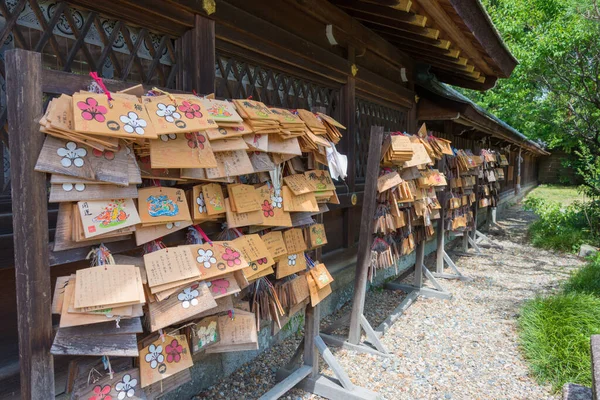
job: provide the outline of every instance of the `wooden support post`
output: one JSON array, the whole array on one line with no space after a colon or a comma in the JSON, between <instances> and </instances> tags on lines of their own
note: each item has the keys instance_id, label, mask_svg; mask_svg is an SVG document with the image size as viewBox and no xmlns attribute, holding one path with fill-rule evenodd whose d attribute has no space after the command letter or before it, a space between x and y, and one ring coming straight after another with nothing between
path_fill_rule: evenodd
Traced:
<instances>
[{"instance_id":1,"label":"wooden support post","mask_svg":"<svg viewBox=\"0 0 600 400\"><path fill-rule=\"evenodd\" d=\"M319 334L320 312L320 304L313 308L310 304L306 307L305 316L305 328L304 349L303 360L305 365L312 366L312 371L310 377L316 377L319 373L319 366L318 354L315 350L315 339Z\"/></svg>"},{"instance_id":2,"label":"wooden support post","mask_svg":"<svg viewBox=\"0 0 600 400\"><path fill-rule=\"evenodd\" d=\"M440 274L444 272L444 267L445 223L445 216L446 212L445 207L447 198L446 191L438 192L438 199L441 206L440 211L440 218L437 224L437 231L436 254L436 272ZM446 163L446 157L444 154L439 161L437 166L439 171L444 172Z\"/></svg>"},{"instance_id":3,"label":"wooden support post","mask_svg":"<svg viewBox=\"0 0 600 400\"><path fill-rule=\"evenodd\" d=\"M33 170L44 141L44 135L40 134L38 122L43 113L42 72L41 54L20 49L6 51L6 81L8 128L10 148L14 250L20 362L21 399L53 399L55 395L53 359L50 352L53 337L51 313L51 284L49 262L46 175Z\"/></svg>"},{"instance_id":4,"label":"wooden support post","mask_svg":"<svg viewBox=\"0 0 600 400\"><path fill-rule=\"evenodd\" d=\"M370 258L370 248L372 239L373 225L373 218L376 207L377 183L383 137L383 127L375 127L371 127L365 184L365 195L363 201L361 220L361 230L359 240L358 248L352 311L350 320L349 335L348 341L352 344L359 344L361 337L361 316L363 315Z\"/></svg>"},{"instance_id":5,"label":"wooden support post","mask_svg":"<svg viewBox=\"0 0 600 400\"><path fill-rule=\"evenodd\" d=\"M413 286L416 288L421 288L423 285L423 268L425 248L425 240L423 240L417 244L416 251L415 271L414 275Z\"/></svg>"},{"instance_id":6,"label":"wooden support post","mask_svg":"<svg viewBox=\"0 0 600 400\"><path fill-rule=\"evenodd\" d=\"M188 56L193 58L192 85L194 90L201 94L210 94L215 92L215 63L216 59L215 48L215 21L200 15L195 15L194 28L192 32L192 52Z\"/></svg>"},{"instance_id":7,"label":"wooden support post","mask_svg":"<svg viewBox=\"0 0 600 400\"><path fill-rule=\"evenodd\" d=\"M348 175L346 181L348 188L350 194L355 192L356 164L355 158L356 138L357 133L356 126L356 101L355 92L356 80L354 76L348 74L347 83L342 87L341 94L341 99L342 103L341 112L341 123L346 126L346 134L342 137L340 145L341 152L347 155L348 159L348 167L347 171ZM356 208L351 206L343 209L343 230L344 234L343 243L344 247L348 248L353 246L355 242L355 226L353 223L353 219L357 212ZM352 65L355 61L355 50L352 46L348 46L348 62Z\"/></svg>"}]
</instances>

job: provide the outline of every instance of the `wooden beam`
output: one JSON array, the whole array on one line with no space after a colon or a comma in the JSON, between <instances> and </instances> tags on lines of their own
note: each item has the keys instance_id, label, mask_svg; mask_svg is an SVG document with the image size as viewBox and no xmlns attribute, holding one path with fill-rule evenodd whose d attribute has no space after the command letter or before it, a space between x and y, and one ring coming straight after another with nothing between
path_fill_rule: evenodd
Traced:
<instances>
[{"instance_id":1,"label":"wooden beam","mask_svg":"<svg viewBox=\"0 0 600 400\"><path fill-rule=\"evenodd\" d=\"M425 16L413 13L401 11L384 6L363 2L359 0L333 0L333 3L343 9L357 11L377 16L387 16L399 22L406 22L421 27L425 27L427 20Z\"/></svg>"},{"instance_id":2,"label":"wooden beam","mask_svg":"<svg viewBox=\"0 0 600 400\"><path fill-rule=\"evenodd\" d=\"M188 11L172 6L161 0L146 0L142 2L128 0L123 1L74 0L69 2L71 5L82 7L89 10L98 12L110 17L150 29L154 32L158 32L178 37L182 35L186 31L194 26L194 14Z\"/></svg>"},{"instance_id":3,"label":"wooden beam","mask_svg":"<svg viewBox=\"0 0 600 400\"><path fill-rule=\"evenodd\" d=\"M53 335L51 311L51 285L48 247L48 217L46 183L45 173L34 172L36 161L44 142L44 135L40 135L38 120L43 115L42 70L41 54L18 49L7 51L6 55L8 126L10 150L12 192L12 208L16 286L20 365L21 399L49 399L55 396L53 357L50 353Z\"/></svg>"},{"instance_id":4,"label":"wooden beam","mask_svg":"<svg viewBox=\"0 0 600 400\"><path fill-rule=\"evenodd\" d=\"M443 9L437 0L415 0L421 7L432 19L454 44L462 49L466 56L471 59L481 71L487 75L495 75L491 68L485 61L480 53L475 47L472 42L472 37L467 37L465 33L460 29Z\"/></svg>"},{"instance_id":5,"label":"wooden beam","mask_svg":"<svg viewBox=\"0 0 600 400\"><path fill-rule=\"evenodd\" d=\"M430 100L426 98L421 98L417 105L417 119L422 122L425 122L435 120L451 120L459 118L460 112L452 108L446 107L439 102L435 102Z\"/></svg>"},{"instance_id":6,"label":"wooden beam","mask_svg":"<svg viewBox=\"0 0 600 400\"><path fill-rule=\"evenodd\" d=\"M283 0L299 10L310 15L327 25L331 24L338 27L352 37L354 37L367 48L374 53L394 64L400 67L406 67L412 74L412 69L414 65L412 58L407 55L378 35L359 23L349 15L333 4L327 1L317 0L303 0L301 3L296 0Z\"/></svg>"},{"instance_id":7,"label":"wooden beam","mask_svg":"<svg viewBox=\"0 0 600 400\"><path fill-rule=\"evenodd\" d=\"M349 193L355 192L356 162L355 152L356 148L355 143L358 132L356 129L356 80L354 76L350 75L346 84L342 87L341 94L341 100L342 104L341 113L341 122L347 129L341 140L341 145L340 149L348 156L348 173L347 182ZM343 210L343 231L344 233L343 244L345 248L350 248L354 243L354 228L353 217L355 213L355 207L351 206ZM355 61L355 51L351 46L348 50L348 61L353 64Z\"/></svg>"},{"instance_id":8,"label":"wooden beam","mask_svg":"<svg viewBox=\"0 0 600 400\"><path fill-rule=\"evenodd\" d=\"M363 1L379 5L390 7L400 11L409 12L412 5L412 1L408 0L363 0Z\"/></svg>"},{"instance_id":9,"label":"wooden beam","mask_svg":"<svg viewBox=\"0 0 600 400\"><path fill-rule=\"evenodd\" d=\"M399 21L388 16L383 16L370 14L359 11L350 10L350 15L360 21L364 21L379 25L396 30L409 32L417 34L421 36L433 39L438 39L439 35L439 30L425 27L421 27L410 23Z\"/></svg>"},{"instance_id":10,"label":"wooden beam","mask_svg":"<svg viewBox=\"0 0 600 400\"><path fill-rule=\"evenodd\" d=\"M200 15L195 15L195 25L192 34L192 53L187 56L193 57L193 63L194 69L192 72L192 87L200 94L207 94L214 93L215 89L215 21Z\"/></svg>"}]
</instances>

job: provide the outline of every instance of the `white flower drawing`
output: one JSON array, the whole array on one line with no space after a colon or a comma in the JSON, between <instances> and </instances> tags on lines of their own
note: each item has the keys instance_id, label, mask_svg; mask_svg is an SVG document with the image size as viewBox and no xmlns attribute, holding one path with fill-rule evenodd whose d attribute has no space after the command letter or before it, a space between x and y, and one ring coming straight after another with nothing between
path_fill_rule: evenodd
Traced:
<instances>
[{"instance_id":1,"label":"white flower drawing","mask_svg":"<svg viewBox=\"0 0 600 400\"><path fill-rule=\"evenodd\" d=\"M62 187L65 192L69 192L73 190L74 188L77 192L81 192L85 190L85 184L81 183L78 183L74 185L71 183L64 183L62 186Z\"/></svg>"},{"instance_id":2,"label":"white flower drawing","mask_svg":"<svg viewBox=\"0 0 600 400\"><path fill-rule=\"evenodd\" d=\"M212 321L208 326L204 326L200 327L197 331L198 343L198 347L202 348L203 347L217 340L216 333L217 329L217 325L216 321Z\"/></svg>"},{"instance_id":3,"label":"white flower drawing","mask_svg":"<svg viewBox=\"0 0 600 400\"><path fill-rule=\"evenodd\" d=\"M199 303L197 298L199 295L199 291L196 289L192 289L192 287L188 287L183 290L178 296L178 300L182 302L182 307L186 309L190 307L190 305L195 306Z\"/></svg>"},{"instance_id":4,"label":"white flower drawing","mask_svg":"<svg viewBox=\"0 0 600 400\"><path fill-rule=\"evenodd\" d=\"M167 142L170 140L176 140L177 138L177 134L173 133L168 133L170 134L164 134L159 136L162 141Z\"/></svg>"},{"instance_id":5,"label":"white flower drawing","mask_svg":"<svg viewBox=\"0 0 600 400\"><path fill-rule=\"evenodd\" d=\"M170 230L174 228L180 227L181 223L179 222L170 222L166 224L166 228Z\"/></svg>"},{"instance_id":6,"label":"white flower drawing","mask_svg":"<svg viewBox=\"0 0 600 400\"><path fill-rule=\"evenodd\" d=\"M197 262L203 264L205 268L209 268L214 264L216 263L216 259L215 259L213 251L211 250L198 249L197 254L198 252Z\"/></svg>"},{"instance_id":7,"label":"white flower drawing","mask_svg":"<svg viewBox=\"0 0 600 400\"><path fill-rule=\"evenodd\" d=\"M293 255L288 255L288 265L293 266L297 265L296 264L297 254L291 254Z\"/></svg>"},{"instance_id":8,"label":"white flower drawing","mask_svg":"<svg viewBox=\"0 0 600 400\"><path fill-rule=\"evenodd\" d=\"M57 149L57 154L62 157L61 161L61 165L66 168L71 167L69 166L74 165L77 167L82 167L84 164L83 156L84 158L87 154L87 150L83 148L77 148L77 144L74 142L67 142L65 147Z\"/></svg>"},{"instance_id":9,"label":"white flower drawing","mask_svg":"<svg viewBox=\"0 0 600 400\"><path fill-rule=\"evenodd\" d=\"M164 355L162 353L162 346L160 345L155 346L154 344L151 344L148 349L149 353L145 356L145 361L149 363L151 368L154 369L160 364L163 363L164 359Z\"/></svg>"},{"instance_id":10,"label":"white flower drawing","mask_svg":"<svg viewBox=\"0 0 600 400\"><path fill-rule=\"evenodd\" d=\"M158 103L157 105L158 109L157 108L156 114L161 117L164 117L167 122L173 123L176 119L180 119L181 117L180 113L178 113L176 107L173 105L166 105L162 103Z\"/></svg>"},{"instance_id":11,"label":"white flower drawing","mask_svg":"<svg viewBox=\"0 0 600 400\"><path fill-rule=\"evenodd\" d=\"M207 211L203 193L200 193L197 198L196 201L196 202L198 206L198 211L201 213L206 213Z\"/></svg>"},{"instance_id":12,"label":"white flower drawing","mask_svg":"<svg viewBox=\"0 0 600 400\"><path fill-rule=\"evenodd\" d=\"M131 133L135 133L139 135L144 135L144 129L147 125L147 122L143 119L139 118L139 117L136 113L131 111L126 115L120 116L120 121L124 124L123 128L126 132Z\"/></svg>"},{"instance_id":13,"label":"white flower drawing","mask_svg":"<svg viewBox=\"0 0 600 400\"><path fill-rule=\"evenodd\" d=\"M122 400L128 397L133 397L135 393L135 388L137 384L137 379L133 378L133 380L129 374L125 374L120 382L115 385L115 389L118 393L117 400Z\"/></svg>"},{"instance_id":14,"label":"white flower drawing","mask_svg":"<svg viewBox=\"0 0 600 400\"><path fill-rule=\"evenodd\" d=\"M273 196L271 196L271 200L273 207L280 208L282 208L282 202L283 200L281 196L281 191L280 189L276 189L274 192Z\"/></svg>"}]
</instances>

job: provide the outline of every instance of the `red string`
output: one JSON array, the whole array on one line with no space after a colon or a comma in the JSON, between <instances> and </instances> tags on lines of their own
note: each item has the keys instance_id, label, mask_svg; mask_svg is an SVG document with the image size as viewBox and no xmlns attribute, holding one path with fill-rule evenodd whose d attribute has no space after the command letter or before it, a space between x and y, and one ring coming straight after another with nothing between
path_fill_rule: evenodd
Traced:
<instances>
[{"instance_id":1,"label":"red string","mask_svg":"<svg viewBox=\"0 0 600 400\"><path fill-rule=\"evenodd\" d=\"M194 226L194 227L202 237L205 241L206 242L210 244L212 247L213 243L212 242L205 233L199 226L195 225Z\"/></svg>"},{"instance_id":2,"label":"red string","mask_svg":"<svg viewBox=\"0 0 600 400\"><path fill-rule=\"evenodd\" d=\"M113 100L111 95L107 88L103 82L102 78L99 77L97 72L90 72L89 74L95 81L105 93L109 101Z\"/></svg>"}]
</instances>

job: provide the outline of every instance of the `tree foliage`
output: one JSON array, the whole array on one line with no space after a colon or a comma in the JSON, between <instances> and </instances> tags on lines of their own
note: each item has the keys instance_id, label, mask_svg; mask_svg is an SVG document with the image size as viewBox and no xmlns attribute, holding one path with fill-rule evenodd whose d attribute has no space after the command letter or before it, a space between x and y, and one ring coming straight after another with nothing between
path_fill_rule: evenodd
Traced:
<instances>
[{"instance_id":1,"label":"tree foliage","mask_svg":"<svg viewBox=\"0 0 600 400\"><path fill-rule=\"evenodd\" d=\"M509 79L500 79L495 88L483 93L465 90L467 95L531 138L543 140L551 149L563 149L576 155L572 167L577 169L591 194L600 195L600 11L595 0L484 0L487 9L507 45L520 63Z\"/></svg>"}]
</instances>

